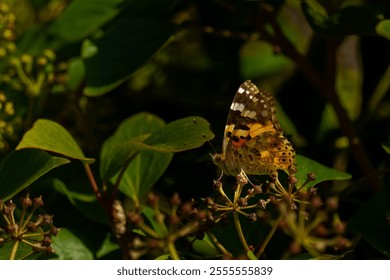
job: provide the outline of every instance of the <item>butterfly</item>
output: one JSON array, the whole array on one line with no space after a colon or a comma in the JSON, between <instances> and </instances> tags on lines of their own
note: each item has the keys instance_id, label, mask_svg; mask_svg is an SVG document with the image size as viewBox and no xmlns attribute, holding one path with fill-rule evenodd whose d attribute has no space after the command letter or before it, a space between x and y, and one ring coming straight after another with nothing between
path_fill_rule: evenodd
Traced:
<instances>
[{"instance_id":1,"label":"butterfly","mask_svg":"<svg viewBox=\"0 0 390 280\"><path fill-rule=\"evenodd\" d=\"M253 175L270 174L278 170L284 170L290 173L295 172L295 152L289 140L283 136L283 132L277 119L275 101L271 93L267 91L260 89L248 79L241 84L236 93L230 108L224 133L224 138L222 146L222 153L212 155L213 162L222 170L224 174L235 176L242 172Z\"/></svg>"}]
</instances>

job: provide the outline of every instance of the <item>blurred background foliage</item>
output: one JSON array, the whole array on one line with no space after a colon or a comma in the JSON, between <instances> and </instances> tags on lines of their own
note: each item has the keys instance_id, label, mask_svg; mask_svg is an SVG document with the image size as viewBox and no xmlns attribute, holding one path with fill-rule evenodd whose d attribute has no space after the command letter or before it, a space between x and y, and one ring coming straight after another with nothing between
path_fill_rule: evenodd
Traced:
<instances>
[{"instance_id":1,"label":"blurred background foliage","mask_svg":"<svg viewBox=\"0 0 390 280\"><path fill-rule=\"evenodd\" d=\"M389 190L390 44L390 3L385 1L343 0L321 1L272 0L264 1L217 0L184 1L180 0L73 0L1 0L1 5L8 4L9 11L2 10L0 21L0 135L2 158L13 150L35 119L44 117L60 123L69 130L88 157L98 158L103 141L112 134L124 119L139 112L151 112L167 122L193 115L202 116L210 122L216 137L210 142L219 152L228 110L234 94L241 82L247 79L272 92L278 101L278 116L285 133L291 140L297 152L330 167L352 174L352 180L321 183L319 190L324 196L338 197L342 219L348 221L360 213L369 219L378 213L365 204L371 199L380 199L380 215L389 214ZM177 191L183 199L199 199L212 193L212 179L219 175L207 154L215 149L206 144L202 148L176 154L165 173L153 188L168 197ZM68 201L62 183L55 184L57 193L40 181L31 191L44 194L47 201L46 210L55 215L57 225L69 228L96 252L97 242L89 241L92 234L99 240L105 236L92 221L88 222ZM87 194L87 179L78 164L61 168L50 174L59 176L68 189L84 187ZM365 238L356 241L356 258L381 258L385 256L373 241L374 228L370 226L370 232L360 232ZM361 220L351 227L357 233L362 226ZM388 224L382 219L380 229L389 232Z\"/></svg>"}]
</instances>

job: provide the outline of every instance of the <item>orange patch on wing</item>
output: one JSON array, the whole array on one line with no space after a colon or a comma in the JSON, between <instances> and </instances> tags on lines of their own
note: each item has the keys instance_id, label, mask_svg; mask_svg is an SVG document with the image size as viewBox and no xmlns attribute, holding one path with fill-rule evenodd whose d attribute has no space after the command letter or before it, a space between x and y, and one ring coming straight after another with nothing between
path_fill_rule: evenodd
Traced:
<instances>
[{"instance_id":1,"label":"orange patch on wing","mask_svg":"<svg viewBox=\"0 0 390 280\"><path fill-rule=\"evenodd\" d=\"M238 141L234 141L233 139L232 144L232 145L237 148L241 147L241 146L247 142L247 141L246 139L242 139L240 137Z\"/></svg>"}]
</instances>

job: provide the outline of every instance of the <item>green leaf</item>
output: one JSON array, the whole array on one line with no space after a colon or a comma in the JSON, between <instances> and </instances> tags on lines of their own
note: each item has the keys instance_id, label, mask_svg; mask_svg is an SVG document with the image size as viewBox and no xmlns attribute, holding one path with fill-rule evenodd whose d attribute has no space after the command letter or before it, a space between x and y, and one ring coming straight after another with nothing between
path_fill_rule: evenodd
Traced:
<instances>
[{"instance_id":1,"label":"green leaf","mask_svg":"<svg viewBox=\"0 0 390 280\"><path fill-rule=\"evenodd\" d=\"M86 75L87 87L84 92L87 96L96 96L104 94L111 90L130 77L131 74L147 62L167 41L174 31L173 27L168 20L162 20L151 17L138 16L119 19L112 23L110 29L106 31L102 37L92 39L88 45L84 44L84 48L82 52L86 70ZM90 48L92 44L96 50L94 55L86 51L86 47Z\"/></svg>"},{"instance_id":2,"label":"green leaf","mask_svg":"<svg viewBox=\"0 0 390 280\"><path fill-rule=\"evenodd\" d=\"M382 148L384 149L387 154L390 154L390 144L386 143L387 144L382 144Z\"/></svg>"},{"instance_id":3,"label":"green leaf","mask_svg":"<svg viewBox=\"0 0 390 280\"><path fill-rule=\"evenodd\" d=\"M117 173L123 166L127 160L132 160L127 167L120 182L119 189L126 195L136 201L149 191L163 173L171 161L173 153L162 153L154 151L145 151L139 154L134 148L133 143L140 143L154 131L163 126L164 122L159 118L154 115L147 113L140 113L131 117L123 122L112 137L105 142L101 153L101 161L100 172L103 179L107 180ZM114 184L118 178L116 175L112 180Z\"/></svg>"},{"instance_id":4,"label":"green leaf","mask_svg":"<svg viewBox=\"0 0 390 280\"><path fill-rule=\"evenodd\" d=\"M364 204L351 219L348 224L348 230L358 233L380 252L386 256L386 257L390 257L390 228L384 206L385 204L385 196L383 192L380 192Z\"/></svg>"},{"instance_id":5,"label":"green leaf","mask_svg":"<svg viewBox=\"0 0 390 280\"><path fill-rule=\"evenodd\" d=\"M315 161L305 157L301 155L297 155L296 158L297 163L297 167L298 173L297 171L296 177L298 180L300 186L306 181L308 173L314 173L316 179L307 183L304 188L306 190L311 187L319 183L324 181L335 180L348 180L352 178L352 176L345 172L336 170L325 166Z\"/></svg>"},{"instance_id":6,"label":"green leaf","mask_svg":"<svg viewBox=\"0 0 390 280\"><path fill-rule=\"evenodd\" d=\"M243 46L240 51L240 58L241 70L242 76L247 78L256 77L266 77L278 74L281 74L289 69L293 69L293 64L291 60L287 57L280 54L275 54L275 52L270 44L263 41L247 41Z\"/></svg>"},{"instance_id":7,"label":"green leaf","mask_svg":"<svg viewBox=\"0 0 390 280\"><path fill-rule=\"evenodd\" d=\"M78 146L76 142L66 129L57 123L50 120L44 119L40 119L36 121L31 129L25 133L20 143L15 149L18 150L28 148L33 148L40 149L56 153L75 159L80 160L87 163L93 163L94 159L85 157L79 146Z\"/></svg>"},{"instance_id":8,"label":"green leaf","mask_svg":"<svg viewBox=\"0 0 390 280\"><path fill-rule=\"evenodd\" d=\"M142 214L144 214L151 226L161 237L165 237L168 236L168 230L164 223L162 223L162 224L156 221L156 214L153 208L150 207L146 205L142 207L144 208L143 209Z\"/></svg>"},{"instance_id":9,"label":"green leaf","mask_svg":"<svg viewBox=\"0 0 390 280\"><path fill-rule=\"evenodd\" d=\"M96 31L104 24L116 16L119 12L119 5L125 1L123 0L100 0L98 1L82 0L72 1L49 29L49 33L53 36L58 37L67 42L77 42Z\"/></svg>"},{"instance_id":10,"label":"green leaf","mask_svg":"<svg viewBox=\"0 0 390 280\"><path fill-rule=\"evenodd\" d=\"M16 151L9 154L0 165L0 198L3 200L8 200L42 176L51 170L57 167L70 162L69 160L62 158L52 156L45 152L40 150L26 149L27 150Z\"/></svg>"},{"instance_id":11,"label":"green leaf","mask_svg":"<svg viewBox=\"0 0 390 280\"><path fill-rule=\"evenodd\" d=\"M119 186L119 190L123 192L127 196L138 202L153 186L165 171L171 161L173 154L171 153L163 153L146 151L137 155L131 162L127 168L124 174ZM112 181L113 183L118 177L114 177Z\"/></svg>"},{"instance_id":12,"label":"green leaf","mask_svg":"<svg viewBox=\"0 0 390 280\"><path fill-rule=\"evenodd\" d=\"M107 255L111 253L120 249L119 244L113 241L114 238L113 238L111 233L108 233L101 246L97 252L96 253L96 257L98 258L102 258Z\"/></svg>"},{"instance_id":13,"label":"green leaf","mask_svg":"<svg viewBox=\"0 0 390 280\"><path fill-rule=\"evenodd\" d=\"M192 246L195 252L200 255L205 257L206 258L213 258L221 254L214 244L210 239L208 234L205 234L203 239L199 240L200 239L195 239L195 241L193 241Z\"/></svg>"},{"instance_id":14,"label":"green leaf","mask_svg":"<svg viewBox=\"0 0 390 280\"><path fill-rule=\"evenodd\" d=\"M383 13L376 7L372 5L348 6L340 9L331 15L327 15L324 9L319 9L317 4L313 4L317 1L302 1L301 6L304 14L309 24L316 33L323 36L334 37L345 36L354 34L361 35L376 35L375 28Z\"/></svg>"},{"instance_id":15,"label":"green leaf","mask_svg":"<svg viewBox=\"0 0 390 280\"><path fill-rule=\"evenodd\" d=\"M42 257L43 253L34 252L31 246L22 242L18 242L20 241L11 238L1 244L0 249L0 260L9 260L11 255L12 250L16 250L15 260L32 260L37 258ZM37 228L35 232L30 234L29 241L33 243L42 240L42 233L43 233L41 228ZM36 233L36 236L32 235Z\"/></svg>"},{"instance_id":16,"label":"green leaf","mask_svg":"<svg viewBox=\"0 0 390 280\"><path fill-rule=\"evenodd\" d=\"M102 161L100 171L103 179L107 179L114 175L129 157L140 151L155 151L167 153L172 152L179 152L199 147L209 140L213 139L214 135L210 130L210 125L204 118L198 117L188 117L175 121L163 126L163 121L150 114L142 113L134 116L123 122L116 132L114 136L108 139L103 146L101 157Z\"/></svg>"},{"instance_id":17,"label":"green leaf","mask_svg":"<svg viewBox=\"0 0 390 280\"><path fill-rule=\"evenodd\" d=\"M390 19L386 19L381 21L376 25L376 32L381 36L389 40L390 40Z\"/></svg>"},{"instance_id":18,"label":"green leaf","mask_svg":"<svg viewBox=\"0 0 390 280\"><path fill-rule=\"evenodd\" d=\"M68 63L68 78L66 83L68 88L73 91L75 91L79 88L85 77L85 70L84 65L82 59L78 57L78 58L71 59Z\"/></svg>"},{"instance_id":19,"label":"green leaf","mask_svg":"<svg viewBox=\"0 0 390 280\"><path fill-rule=\"evenodd\" d=\"M52 246L57 256L57 259L64 260L90 260L94 259L93 254L89 248L86 245L79 237L69 230L63 227L55 238L53 238Z\"/></svg>"},{"instance_id":20,"label":"green leaf","mask_svg":"<svg viewBox=\"0 0 390 280\"><path fill-rule=\"evenodd\" d=\"M123 121L114 134L114 135L107 139L103 145L101 152L101 156L100 175L104 180L108 180L117 173L126 161L131 157L137 155L132 145L133 141L141 141L150 135L154 131L155 131L165 125L164 121L152 114L146 113L139 113Z\"/></svg>"},{"instance_id":21,"label":"green leaf","mask_svg":"<svg viewBox=\"0 0 390 280\"><path fill-rule=\"evenodd\" d=\"M101 155L101 165L100 172L103 179L108 180L122 168L126 161L132 160L125 172L120 184L120 190L133 199L137 201L139 197L147 193L166 169L172 158L172 152L177 152L186 150L201 146L206 141L205 138L210 139L214 136L210 131L208 122L202 118L198 117L190 117L175 121L165 125L162 120L153 115L145 113L140 113L123 122L114 135L114 136L107 140L103 147Z\"/></svg>"},{"instance_id":22,"label":"green leaf","mask_svg":"<svg viewBox=\"0 0 390 280\"><path fill-rule=\"evenodd\" d=\"M199 147L205 143L205 142L214 138L214 134L210 130L210 124L203 117L191 116L193 117L188 117L174 121L159 129L152 133L144 142L149 147L143 146L137 146L137 148L154 150L164 152L179 152Z\"/></svg>"}]
</instances>

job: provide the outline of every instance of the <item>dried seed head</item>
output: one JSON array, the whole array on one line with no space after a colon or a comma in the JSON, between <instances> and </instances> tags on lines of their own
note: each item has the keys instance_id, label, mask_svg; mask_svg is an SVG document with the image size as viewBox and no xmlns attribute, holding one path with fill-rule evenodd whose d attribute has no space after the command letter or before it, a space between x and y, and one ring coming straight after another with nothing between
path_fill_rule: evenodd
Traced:
<instances>
[{"instance_id":1,"label":"dried seed head","mask_svg":"<svg viewBox=\"0 0 390 280\"><path fill-rule=\"evenodd\" d=\"M265 209L267 204L267 203L264 199L260 199L257 204L259 206L263 209Z\"/></svg>"},{"instance_id":2,"label":"dried seed head","mask_svg":"<svg viewBox=\"0 0 390 280\"><path fill-rule=\"evenodd\" d=\"M242 172L240 173L236 176L237 184L244 185L246 185L248 183L248 179L246 175L244 175L246 174Z\"/></svg>"},{"instance_id":3,"label":"dried seed head","mask_svg":"<svg viewBox=\"0 0 390 280\"><path fill-rule=\"evenodd\" d=\"M214 180L213 183L213 188L217 190L221 188L222 186L222 182L218 180Z\"/></svg>"},{"instance_id":4,"label":"dried seed head","mask_svg":"<svg viewBox=\"0 0 390 280\"><path fill-rule=\"evenodd\" d=\"M329 234L329 230L322 224L318 225L314 230L314 231L316 235L317 236L321 237L325 237Z\"/></svg>"},{"instance_id":5,"label":"dried seed head","mask_svg":"<svg viewBox=\"0 0 390 280\"><path fill-rule=\"evenodd\" d=\"M295 241L294 240L290 246L290 253L295 255L300 253L302 249L301 246L302 245L297 242Z\"/></svg>"},{"instance_id":6,"label":"dried seed head","mask_svg":"<svg viewBox=\"0 0 390 280\"><path fill-rule=\"evenodd\" d=\"M170 216L169 219L169 223L172 225L176 225L180 224L181 219L180 218L180 217L176 215L174 216Z\"/></svg>"},{"instance_id":7,"label":"dried seed head","mask_svg":"<svg viewBox=\"0 0 390 280\"><path fill-rule=\"evenodd\" d=\"M42 219L42 225L52 225L53 223L53 216L47 215L49 214L43 214L45 215L41 215Z\"/></svg>"},{"instance_id":8,"label":"dried seed head","mask_svg":"<svg viewBox=\"0 0 390 280\"><path fill-rule=\"evenodd\" d=\"M207 205L207 206L211 206L215 204L213 200L211 199L213 198L207 197L206 196L205 201Z\"/></svg>"},{"instance_id":9,"label":"dried seed head","mask_svg":"<svg viewBox=\"0 0 390 280\"><path fill-rule=\"evenodd\" d=\"M61 229L53 226L50 228L50 235L54 236L58 236L57 235L60 230Z\"/></svg>"},{"instance_id":10,"label":"dried seed head","mask_svg":"<svg viewBox=\"0 0 390 280\"><path fill-rule=\"evenodd\" d=\"M182 202L180 198L178 193L176 192L175 192L172 197L170 201L171 205L174 206L179 206Z\"/></svg>"},{"instance_id":11,"label":"dried seed head","mask_svg":"<svg viewBox=\"0 0 390 280\"><path fill-rule=\"evenodd\" d=\"M308 190L309 195L313 196L317 195L317 189L313 187L310 187Z\"/></svg>"},{"instance_id":12,"label":"dried seed head","mask_svg":"<svg viewBox=\"0 0 390 280\"><path fill-rule=\"evenodd\" d=\"M278 174L275 170L275 172L273 172L270 174L270 178L271 182L275 182L278 176Z\"/></svg>"},{"instance_id":13,"label":"dried seed head","mask_svg":"<svg viewBox=\"0 0 390 280\"><path fill-rule=\"evenodd\" d=\"M159 196L158 196L151 192L149 192L147 196L147 200L146 200L149 205L153 207L157 204L159 200Z\"/></svg>"},{"instance_id":14,"label":"dried seed head","mask_svg":"<svg viewBox=\"0 0 390 280\"><path fill-rule=\"evenodd\" d=\"M331 197L327 199L326 203L327 207L331 210L336 210L338 207L338 199L335 197Z\"/></svg>"},{"instance_id":15,"label":"dried seed head","mask_svg":"<svg viewBox=\"0 0 390 280\"><path fill-rule=\"evenodd\" d=\"M242 207L248 206L247 205L247 199L246 199L242 197L241 196L238 200L238 205Z\"/></svg>"},{"instance_id":16,"label":"dried seed head","mask_svg":"<svg viewBox=\"0 0 390 280\"><path fill-rule=\"evenodd\" d=\"M261 186L255 185L253 185L253 191L257 194L263 193L262 192Z\"/></svg>"},{"instance_id":17,"label":"dried seed head","mask_svg":"<svg viewBox=\"0 0 390 280\"><path fill-rule=\"evenodd\" d=\"M248 218L250 222L254 222L257 221L257 217L256 213L250 213L248 216Z\"/></svg>"},{"instance_id":18,"label":"dried seed head","mask_svg":"<svg viewBox=\"0 0 390 280\"><path fill-rule=\"evenodd\" d=\"M128 219L130 223L132 223L136 225L141 225L139 224L143 223L143 218L140 214L133 212L129 212L127 216Z\"/></svg>"},{"instance_id":19,"label":"dried seed head","mask_svg":"<svg viewBox=\"0 0 390 280\"><path fill-rule=\"evenodd\" d=\"M50 236L49 235L45 235L42 241L41 242L42 245L46 247L50 246L52 241Z\"/></svg>"},{"instance_id":20,"label":"dried seed head","mask_svg":"<svg viewBox=\"0 0 390 280\"><path fill-rule=\"evenodd\" d=\"M18 226L15 224L8 224L6 227L6 232L11 235L15 235L18 229Z\"/></svg>"},{"instance_id":21,"label":"dried seed head","mask_svg":"<svg viewBox=\"0 0 390 280\"><path fill-rule=\"evenodd\" d=\"M14 203L10 202L9 202L5 204L3 208L3 214L7 215L12 214L15 209L16 209L16 205Z\"/></svg>"},{"instance_id":22,"label":"dried seed head","mask_svg":"<svg viewBox=\"0 0 390 280\"><path fill-rule=\"evenodd\" d=\"M197 215L197 219L201 221L205 220L207 218L208 220L210 215L211 217L211 213L209 216L209 213L208 215L206 211L202 210L198 212Z\"/></svg>"},{"instance_id":23,"label":"dried seed head","mask_svg":"<svg viewBox=\"0 0 390 280\"><path fill-rule=\"evenodd\" d=\"M294 176L296 175L290 175L288 178L290 184L295 185L298 181L298 179Z\"/></svg>"},{"instance_id":24,"label":"dried seed head","mask_svg":"<svg viewBox=\"0 0 390 280\"><path fill-rule=\"evenodd\" d=\"M314 181L315 179L315 174L313 173L308 173L307 176L307 181Z\"/></svg>"},{"instance_id":25,"label":"dried seed head","mask_svg":"<svg viewBox=\"0 0 390 280\"><path fill-rule=\"evenodd\" d=\"M35 223L31 222L29 222L26 227L29 232L35 232L37 229L37 225Z\"/></svg>"},{"instance_id":26,"label":"dried seed head","mask_svg":"<svg viewBox=\"0 0 390 280\"><path fill-rule=\"evenodd\" d=\"M323 203L320 197L319 196L315 196L311 199L311 203L312 207L316 208L320 208L323 204Z\"/></svg>"},{"instance_id":27,"label":"dried seed head","mask_svg":"<svg viewBox=\"0 0 390 280\"><path fill-rule=\"evenodd\" d=\"M193 209L194 209L191 202L185 202L185 203L181 205L180 209L181 213L185 216L191 216L193 213Z\"/></svg>"},{"instance_id":28,"label":"dried seed head","mask_svg":"<svg viewBox=\"0 0 390 280\"><path fill-rule=\"evenodd\" d=\"M25 197L21 198L21 200L20 200L22 205L24 208L28 208L28 207L32 206L33 202L32 201L29 197L28 195Z\"/></svg>"},{"instance_id":29,"label":"dried seed head","mask_svg":"<svg viewBox=\"0 0 390 280\"><path fill-rule=\"evenodd\" d=\"M149 241L148 239L148 245L150 249L156 249L160 247L160 242L158 240L154 239L150 239Z\"/></svg>"},{"instance_id":30,"label":"dried seed head","mask_svg":"<svg viewBox=\"0 0 390 280\"><path fill-rule=\"evenodd\" d=\"M33 199L33 204L35 208L38 208L43 206L44 204L42 197L43 196L40 196Z\"/></svg>"}]
</instances>

